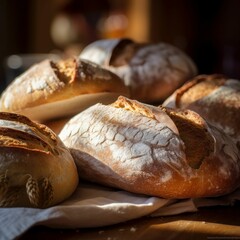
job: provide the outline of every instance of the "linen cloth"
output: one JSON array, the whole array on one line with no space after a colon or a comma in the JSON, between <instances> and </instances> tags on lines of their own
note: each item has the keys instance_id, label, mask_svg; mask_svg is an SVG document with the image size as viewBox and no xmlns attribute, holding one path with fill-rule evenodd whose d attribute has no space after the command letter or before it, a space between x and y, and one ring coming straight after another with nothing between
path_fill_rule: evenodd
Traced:
<instances>
[{"instance_id":1,"label":"linen cloth","mask_svg":"<svg viewBox=\"0 0 240 240\"><path fill-rule=\"evenodd\" d=\"M45 209L25 208L0 208L0 239L5 240L14 239L22 234L34 225L42 225L54 228L91 228L111 225L146 216L154 217L174 215L186 212L194 212L198 211L199 207L221 205L232 205L236 200L240 200L240 189L231 194L222 197L214 198L190 199L179 200L158 198L144 195L130 193L125 191L105 187L98 185L85 183L79 185L77 189L69 199L56 206Z\"/></svg>"}]
</instances>

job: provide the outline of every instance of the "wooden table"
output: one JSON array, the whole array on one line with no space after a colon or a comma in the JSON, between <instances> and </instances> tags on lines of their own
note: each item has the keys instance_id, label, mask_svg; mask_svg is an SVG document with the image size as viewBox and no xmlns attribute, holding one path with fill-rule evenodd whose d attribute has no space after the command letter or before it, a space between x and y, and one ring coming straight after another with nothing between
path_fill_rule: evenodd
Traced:
<instances>
[{"instance_id":1,"label":"wooden table","mask_svg":"<svg viewBox=\"0 0 240 240\"><path fill-rule=\"evenodd\" d=\"M40 226L34 227L21 236L18 240L26 240L31 239L38 240L55 240L53 239L62 240L104 240L102 239L109 240L155 240L181 239L185 240L212 239L240 239L240 202L238 202L233 206L222 206L201 208L197 213L187 213L174 216L153 218L147 217L112 226L89 229L76 229L72 230L62 229L52 229Z\"/></svg>"}]
</instances>

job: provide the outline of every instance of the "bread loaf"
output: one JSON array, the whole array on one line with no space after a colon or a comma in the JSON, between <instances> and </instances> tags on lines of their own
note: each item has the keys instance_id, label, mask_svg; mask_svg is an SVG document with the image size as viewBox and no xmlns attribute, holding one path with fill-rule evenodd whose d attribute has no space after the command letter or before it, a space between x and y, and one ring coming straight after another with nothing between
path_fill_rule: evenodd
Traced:
<instances>
[{"instance_id":1,"label":"bread loaf","mask_svg":"<svg viewBox=\"0 0 240 240\"><path fill-rule=\"evenodd\" d=\"M230 138L213 126L209 126L201 116L191 110L176 110L168 108L161 108L143 104L120 96L117 101L110 105L97 104L89 108L72 118L65 126L59 135L65 145L69 147L77 165L80 178L137 193L167 198L186 198L209 197L217 196L229 193L240 186L240 162L237 148Z\"/></svg>"},{"instance_id":2,"label":"bread loaf","mask_svg":"<svg viewBox=\"0 0 240 240\"><path fill-rule=\"evenodd\" d=\"M13 112L24 115L34 120L41 122L73 115L90 106L97 102L110 103L117 99L118 95L128 95L128 89L119 77L107 70L101 68L95 64L90 63L86 61L81 61L73 58L56 62L46 60L33 66L28 70L12 82L3 93L0 100L0 111Z\"/></svg>"},{"instance_id":3,"label":"bread loaf","mask_svg":"<svg viewBox=\"0 0 240 240\"><path fill-rule=\"evenodd\" d=\"M197 74L197 69L193 61L181 50L167 43L159 43L155 44L149 43L139 43L129 39L103 39L92 43L84 48L79 57L94 62L115 73L124 80L126 85L130 87L131 98L146 102L161 102L165 99L175 90L188 80Z\"/></svg>"},{"instance_id":4,"label":"bread loaf","mask_svg":"<svg viewBox=\"0 0 240 240\"><path fill-rule=\"evenodd\" d=\"M200 75L196 77L189 82L184 85L173 93L163 104L164 106L174 108L190 109L200 114L204 118L211 124L219 128L232 137L235 141L240 149L240 81L235 79L230 79L224 76L215 74L213 75Z\"/></svg>"},{"instance_id":5,"label":"bread loaf","mask_svg":"<svg viewBox=\"0 0 240 240\"><path fill-rule=\"evenodd\" d=\"M48 128L44 125L36 123L23 116L17 114L0 112L0 117L0 203L0 207L31 207L44 208L55 205L69 197L74 191L78 184L78 175L76 166L72 157L68 149L63 144L59 138Z\"/></svg>"}]
</instances>

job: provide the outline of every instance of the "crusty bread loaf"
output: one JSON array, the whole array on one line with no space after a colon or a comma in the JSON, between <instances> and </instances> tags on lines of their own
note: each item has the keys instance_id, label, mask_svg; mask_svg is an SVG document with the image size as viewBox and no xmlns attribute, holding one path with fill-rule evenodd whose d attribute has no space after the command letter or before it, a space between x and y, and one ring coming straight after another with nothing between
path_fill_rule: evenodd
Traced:
<instances>
[{"instance_id":1,"label":"crusty bread loaf","mask_svg":"<svg viewBox=\"0 0 240 240\"><path fill-rule=\"evenodd\" d=\"M208 125L197 113L189 110L177 110L146 105L136 101L120 97L115 103L108 105L96 104L71 119L65 126L59 135L65 145L69 147L77 165L80 178L133 192L167 198L190 198L218 196L229 193L240 186L240 162L237 148L230 138L216 128Z\"/></svg>"},{"instance_id":2,"label":"crusty bread loaf","mask_svg":"<svg viewBox=\"0 0 240 240\"><path fill-rule=\"evenodd\" d=\"M60 140L48 127L34 122L25 117L17 114L0 112L0 117L0 191L0 207L30 207L45 208L56 204L68 198L74 191L78 184L78 175L75 163L69 151Z\"/></svg>"},{"instance_id":3,"label":"crusty bread loaf","mask_svg":"<svg viewBox=\"0 0 240 240\"><path fill-rule=\"evenodd\" d=\"M131 98L146 102L161 102L185 82L197 74L197 69L193 61L181 50L167 43L159 43L155 44L147 43L139 43L129 39L103 39L92 43L84 48L80 55L80 59L85 59L94 62L115 73L123 79L124 79L126 85L130 87Z\"/></svg>"},{"instance_id":4,"label":"crusty bread loaf","mask_svg":"<svg viewBox=\"0 0 240 240\"><path fill-rule=\"evenodd\" d=\"M196 77L184 85L173 93L163 104L163 106L174 108L190 109L198 113L203 117L211 124L223 130L227 134L231 136L235 140L240 150L240 81L235 79L230 79L224 76L215 74L213 75L200 75Z\"/></svg>"},{"instance_id":5,"label":"crusty bread loaf","mask_svg":"<svg viewBox=\"0 0 240 240\"><path fill-rule=\"evenodd\" d=\"M79 112L89 106L98 102L106 103L110 103L117 99L118 95L126 95L127 97L129 91L120 78L111 72L87 61L82 61L72 58L71 59L63 60L56 62L46 60L33 66L11 83L3 93L0 100L0 111L14 112L17 113L22 114L32 119L42 122L67 116L71 116Z\"/></svg>"}]
</instances>

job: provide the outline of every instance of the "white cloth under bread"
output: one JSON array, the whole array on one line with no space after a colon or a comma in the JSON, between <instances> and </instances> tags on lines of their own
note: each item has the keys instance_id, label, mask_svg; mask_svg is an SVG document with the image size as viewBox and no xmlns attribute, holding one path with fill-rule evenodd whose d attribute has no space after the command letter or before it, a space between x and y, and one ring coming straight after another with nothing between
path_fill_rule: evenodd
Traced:
<instances>
[{"instance_id":1,"label":"white cloth under bread","mask_svg":"<svg viewBox=\"0 0 240 240\"><path fill-rule=\"evenodd\" d=\"M0 239L5 240L14 239L22 234L34 225L42 225L55 228L85 228L106 226L123 222L145 216L152 216L152 217L173 215L188 212L194 212L198 211L198 207L218 205L231 205L236 199L240 200L240 190L235 192L232 194L224 197L211 199L197 199L175 200L169 200L142 195L133 194L125 191L116 190L91 184L81 184L71 198L59 205L46 209L20 208L0 208Z\"/></svg>"}]
</instances>

